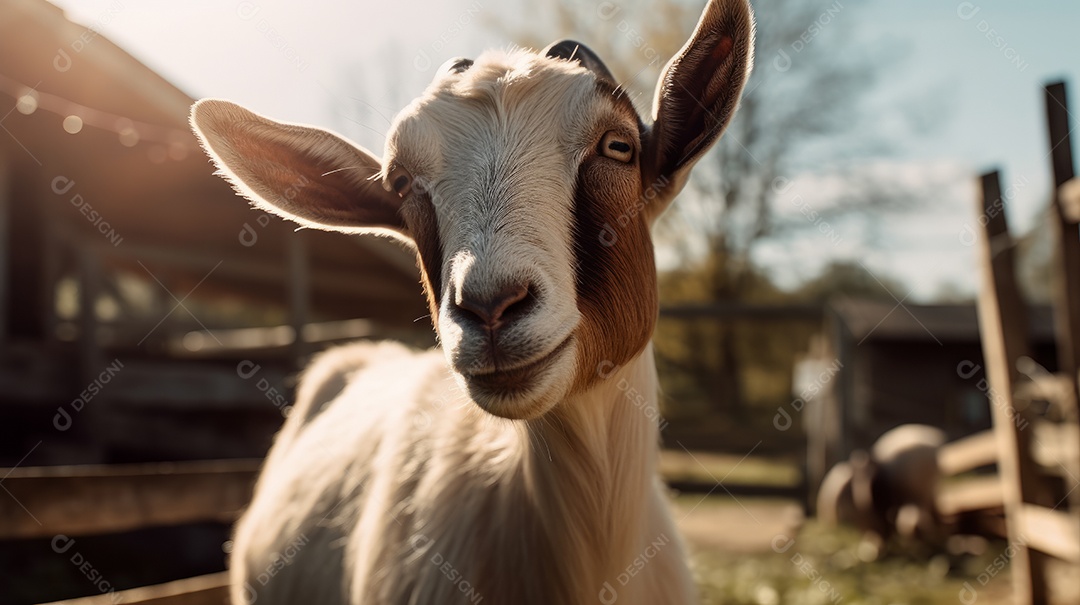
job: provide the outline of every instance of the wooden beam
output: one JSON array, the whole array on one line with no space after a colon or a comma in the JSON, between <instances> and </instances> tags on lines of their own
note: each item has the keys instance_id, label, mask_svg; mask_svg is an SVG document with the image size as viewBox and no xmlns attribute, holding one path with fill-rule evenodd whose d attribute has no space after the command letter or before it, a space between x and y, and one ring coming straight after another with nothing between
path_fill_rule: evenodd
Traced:
<instances>
[{"instance_id":1,"label":"wooden beam","mask_svg":"<svg viewBox=\"0 0 1080 605\"><path fill-rule=\"evenodd\" d=\"M986 430L945 444L938 449L938 466L943 476L952 476L981 467L997 463L997 441L993 430Z\"/></svg>"},{"instance_id":2,"label":"wooden beam","mask_svg":"<svg viewBox=\"0 0 1080 605\"><path fill-rule=\"evenodd\" d=\"M32 467L0 470L0 484L7 493L0 493L0 539L46 537L61 534L76 536L113 533L153 526L163 526L206 521L232 522L249 500L254 480L262 461L244 459L134 465Z\"/></svg>"},{"instance_id":3,"label":"wooden beam","mask_svg":"<svg viewBox=\"0 0 1080 605\"><path fill-rule=\"evenodd\" d=\"M1075 176L1071 145L1065 84L1059 82L1046 87L1045 94L1050 150L1052 161L1055 190L1052 200L1053 210L1050 219L1053 235L1057 245L1053 279L1054 283L1054 311L1057 342L1059 371L1075 380L1080 369L1080 231L1075 223L1071 222L1065 210L1061 198L1062 187Z\"/></svg>"},{"instance_id":4,"label":"wooden beam","mask_svg":"<svg viewBox=\"0 0 1080 605\"><path fill-rule=\"evenodd\" d=\"M1009 235L1002 200L999 174L995 171L981 176L982 197L976 209L984 228L980 244L983 283L978 298L979 323L989 385L990 404L998 451L998 462L1010 543L1017 549L1011 565L1014 590L1014 602L1018 605L1046 604L1045 562L1041 556L1026 547L1016 522L1024 504L1038 502L1037 469L1030 456L1031 432L1020 428L1031 423L1013 404L1013 394L1017 376L1016 361L1027 352L1027 316L1015 278L1014 243Z\"/></svg>"},{"instance_id":5,"label":"wooden beam","mask_svg":"<svg viewBox=\"0 0 1080 605\"><path fill-rule=\"evenodd\" d=\"M944 483L936 497L937 512L946 517L974 511L996 509L1003 508L1003 496L1002 483L999 477L992 475L977 477Z\"/></svg>"},{"instance_id":6,"label":"wooden beam","mask_svg":"<svg viewBox=\"0 0 1080 605\"><path fill-rule=\"evenodd\" d=\"M1050 135L1049 144L1055 188L1059 188L1075 176L1071 145L1066 87L1065 82L1057 82L1045 86L1045 100L1048 131Z\"/></svg>"},{"instance_id":7,"label":"wooden beam","mask_svg":"<svg viewBox=\"0 0 1080 605\"><path fill-rule=\"evenodd\" d=\"M1072 563L1080 563L1080 519L1076 515L1036 505L1024 505L1020 511L1018 532L1030 547Z\"/></svg>"},{"instance_id":8,"label":"wooden beam","mask_svg":"<svg viewBox=\"0 0 1080 605\"><path fill-rule=\"evenodd\" d=\"M155 585L50 603L43 605L113 605L120 603L131 605L229 605L229 584L227 571Z\"/></svg>"},{"instance_id":9,"label":"wooden beam","mask_svg":"<svg viewBox=\"0 0 1080 605\"><path fill-rule=\"evenodd\" d=\"M1063 415L1063 421L1072 440L1080 440L1080 392L1077 387L1080 370L1080 231L1076 223L1080 205L1080 187L1075 176L1071 145L1068 106L1065 84L1060 82L1046 86L1045 94L1049 142L1055 188L1052 198L1051 234L1055 243L1051 278L1059 372L1066 382L1066 394L1057 400ZM1059 464L1068 471L1066 479L1071 506L1080 509L1080 490L1075 489L1080 474L1080 451L1077 454L1060 460Z\"/></svg>"},{"instance_id":10,"label":"wooden beam","mask_svg":"<svg viewBox=\"0 0 1080 605\"><path fill-rule=\"evenodd\" d=\"M1071 490L1076 484L1077 471L1069 464L1071 460L1080 459L1080 441L1076 437L1075 427L1067 423L1040 422L1035 422L1032 456L1037 463L1044 468L1046 473L1060 476L1065 482L1066 491Z\"/></svg>"},{"instance_id":11,"label":"wooden beam","mask_svg":"<svg viewBox=\"0 0 1080 605\"><path fill-rule=\"evenodd\" d=\"M259 351L271 348L289 346L294 344L293 334L297 327L292 325L277 325L273 326L228 329L212 328L208 330L193 330L182 336L174 343L170 343L177 355L195 352L219 354L224 351ZM380 335L379 325L373 320L357 319L312 323L308 323L299 328L305 345L365 338L376 338ZM193 338L198 346L191 347L190 342ZM188 342L188 350L183 347L184 342Z\"/></svg>"},{"instance_id":12,"label":"wooden beam","mask_svg":"<svg viewBox=\"0 0 1080 605\"><path fill-rule=\"evenodd\" d=\"M154 264L164 265L203 274L218 265L214 275L215 279L222 279L231 276L247 280L257 280L269 284L286 284L287 272L282 271L282 262L272 257L253 259L240 254L216 251L212 253L151 246L126 241L122 247L116 248L106 242L97 244L97 251L107 260L125 261L137 267L134 261L141 261L155 271ZM358 274L354 271L317 267L312 267L310 273L310 286L317 290L329 290L342 297L360 297L375 300L385 300L392 303L404 298L419 299L421 292L419 286L411 282L384 279L385 272ZM360 277L370 278L372 283L365 283ZM370 284L378 282L379 288L372 288Z\"/></svg>"}]
</instances>

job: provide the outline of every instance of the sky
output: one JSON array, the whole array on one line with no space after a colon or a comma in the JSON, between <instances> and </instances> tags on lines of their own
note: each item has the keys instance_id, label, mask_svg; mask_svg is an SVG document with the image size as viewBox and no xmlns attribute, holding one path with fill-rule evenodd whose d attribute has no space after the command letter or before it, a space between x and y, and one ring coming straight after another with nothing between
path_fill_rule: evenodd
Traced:
<instances>
[{"instance_id":1,"label":"sky","mask_svg":"<svg viewBox=\"0 0 1080 605\"><path fill-rule=\"evenodd\" d=\"M889 43L902 51L899 59L886 65L867 101L876 114L881 132L889 133L898 102L917 103L924 128L915 134L897 128L889 155L873 159L866 168L887 186L932 186L915 211L894 213L871 223L856 217L829 225L814 224L797 235L760 246L754 260L769 269L779 283L792 287L813 276L832 259L858 261L875 274L899 279L907 290L893 293L898 299L927 302L947 286L970 294L978 282L976 251L964 233L975 224L975 180L980 171L1001 168L1013 232L1032 229L1049 193L1050 179L1042 90L1045 83L1063 79L1074 85L1071 111L1080 105L1080 39L1074 28L1080 20L1080 3L1073 0L1008 1L907 0L903 1L821 0L823 13L832 6L835 19L855 19L860 44ZM420 91L442 61L454 56L474 56L484 48L512 43L492 22L517 19L522 0L494 4L491 0L446 0L398 3L264 0L190 0L183 2L108 0L53 0L75 20L93 27L194 97L224 97L281 120L311 123L342 131L365 146L378 149L389 120L403 103ZM826 202L837 182L811 167L793 176L791 196L780 200L778 212L793 215ZM758 69L767 68L776 57L757 57ZM857 11L845 10L856 2L867 4Z\"/></svg>"}]
</instances>

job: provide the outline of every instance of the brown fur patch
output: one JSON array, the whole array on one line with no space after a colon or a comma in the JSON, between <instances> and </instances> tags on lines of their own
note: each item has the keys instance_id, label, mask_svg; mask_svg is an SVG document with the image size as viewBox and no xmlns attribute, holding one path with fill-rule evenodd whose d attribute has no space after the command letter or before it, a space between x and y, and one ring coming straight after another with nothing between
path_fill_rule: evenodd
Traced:
<instances>
[{"instance_id":1,"label":"brown fur patch","mask_svg":"<svg viewBox=\"0 0 1080 605\"><path fill-rule=\"evenodd\" d=\"M623 365L643 350L651 338L658 312L658 302L655 261L649 225L642 212L634 210L642 197L643 187L636 166L622 164L607 158L591 155L582 162L575 190L575 235L577 303L583 318L577 331L579 367L574 389L584 389L600 377L599 369Z\"/></svg>"}]
</instances>

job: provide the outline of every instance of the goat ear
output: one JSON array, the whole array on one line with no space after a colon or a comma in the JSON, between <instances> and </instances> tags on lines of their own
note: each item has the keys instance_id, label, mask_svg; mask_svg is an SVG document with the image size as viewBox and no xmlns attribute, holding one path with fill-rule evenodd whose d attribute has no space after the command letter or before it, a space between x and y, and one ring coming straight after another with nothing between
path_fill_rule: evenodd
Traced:
<instances>
[{"instance_id":1,"label":"goat ear","mask_svg":"<svg viewBox=\"0 0 1080 605\"><path fill-rule=\"evenodd\" d=\"M705 9L691 38L666 66L658 82L654 102L653 125L646 138L644 163L647 183L664 183L665 199L669 201L682 189L693 165L718 139L733 116L753 63L754 22L751 8L746 0L711 0Z\"/></svg>"},{"instance_id":2,"label":"goat ear","mask_svg":"<svg viewBox=\"0 0 1080 605\"><path fill-rule=\"evenodd\" d=\"M194 104L191 113L191 124L202 145L219 169L219 173L243 196L260 208L308 227L352 233L377 233L409 240L407 230L399 214L401 198L383 188L381 161L374 155L331 132L317 128L273 121L228 101L205 98Z\"/></svg>"},{"instance_id":3,"label":"goat ear","mask_svg":"<svg viewBox=\"0 0 1080 605\"><path fill-rule=\"evenodd\" d=\"M605 80L613 84L617 84L616 80L599 56L586 46L573 40L565 39L553 42L540 52L543 56L570 61L577 61L585 68L593 72L597 78Z\"/></svg>"}]
</instances>

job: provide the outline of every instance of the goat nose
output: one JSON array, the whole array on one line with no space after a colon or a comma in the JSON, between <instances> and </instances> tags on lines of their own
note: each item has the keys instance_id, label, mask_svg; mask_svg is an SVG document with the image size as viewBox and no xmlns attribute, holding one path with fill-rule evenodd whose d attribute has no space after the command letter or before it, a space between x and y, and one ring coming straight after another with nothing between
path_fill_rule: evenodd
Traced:
<instances>
[{"instance_id":1,"label":"goat nose","mask_svg":"<svg viewBox=\"0 0 1080 605\"><path fill-rule=\"evenodd\" d=\"M462 310L471 314L477 318L489 329L497 328L518 311L524 311L528 304L527 300L531 291L529 285L522 283L506 286L495 294L486 296L475 293L460 291L455 304Z\"/></svg>"}]
</instances>

